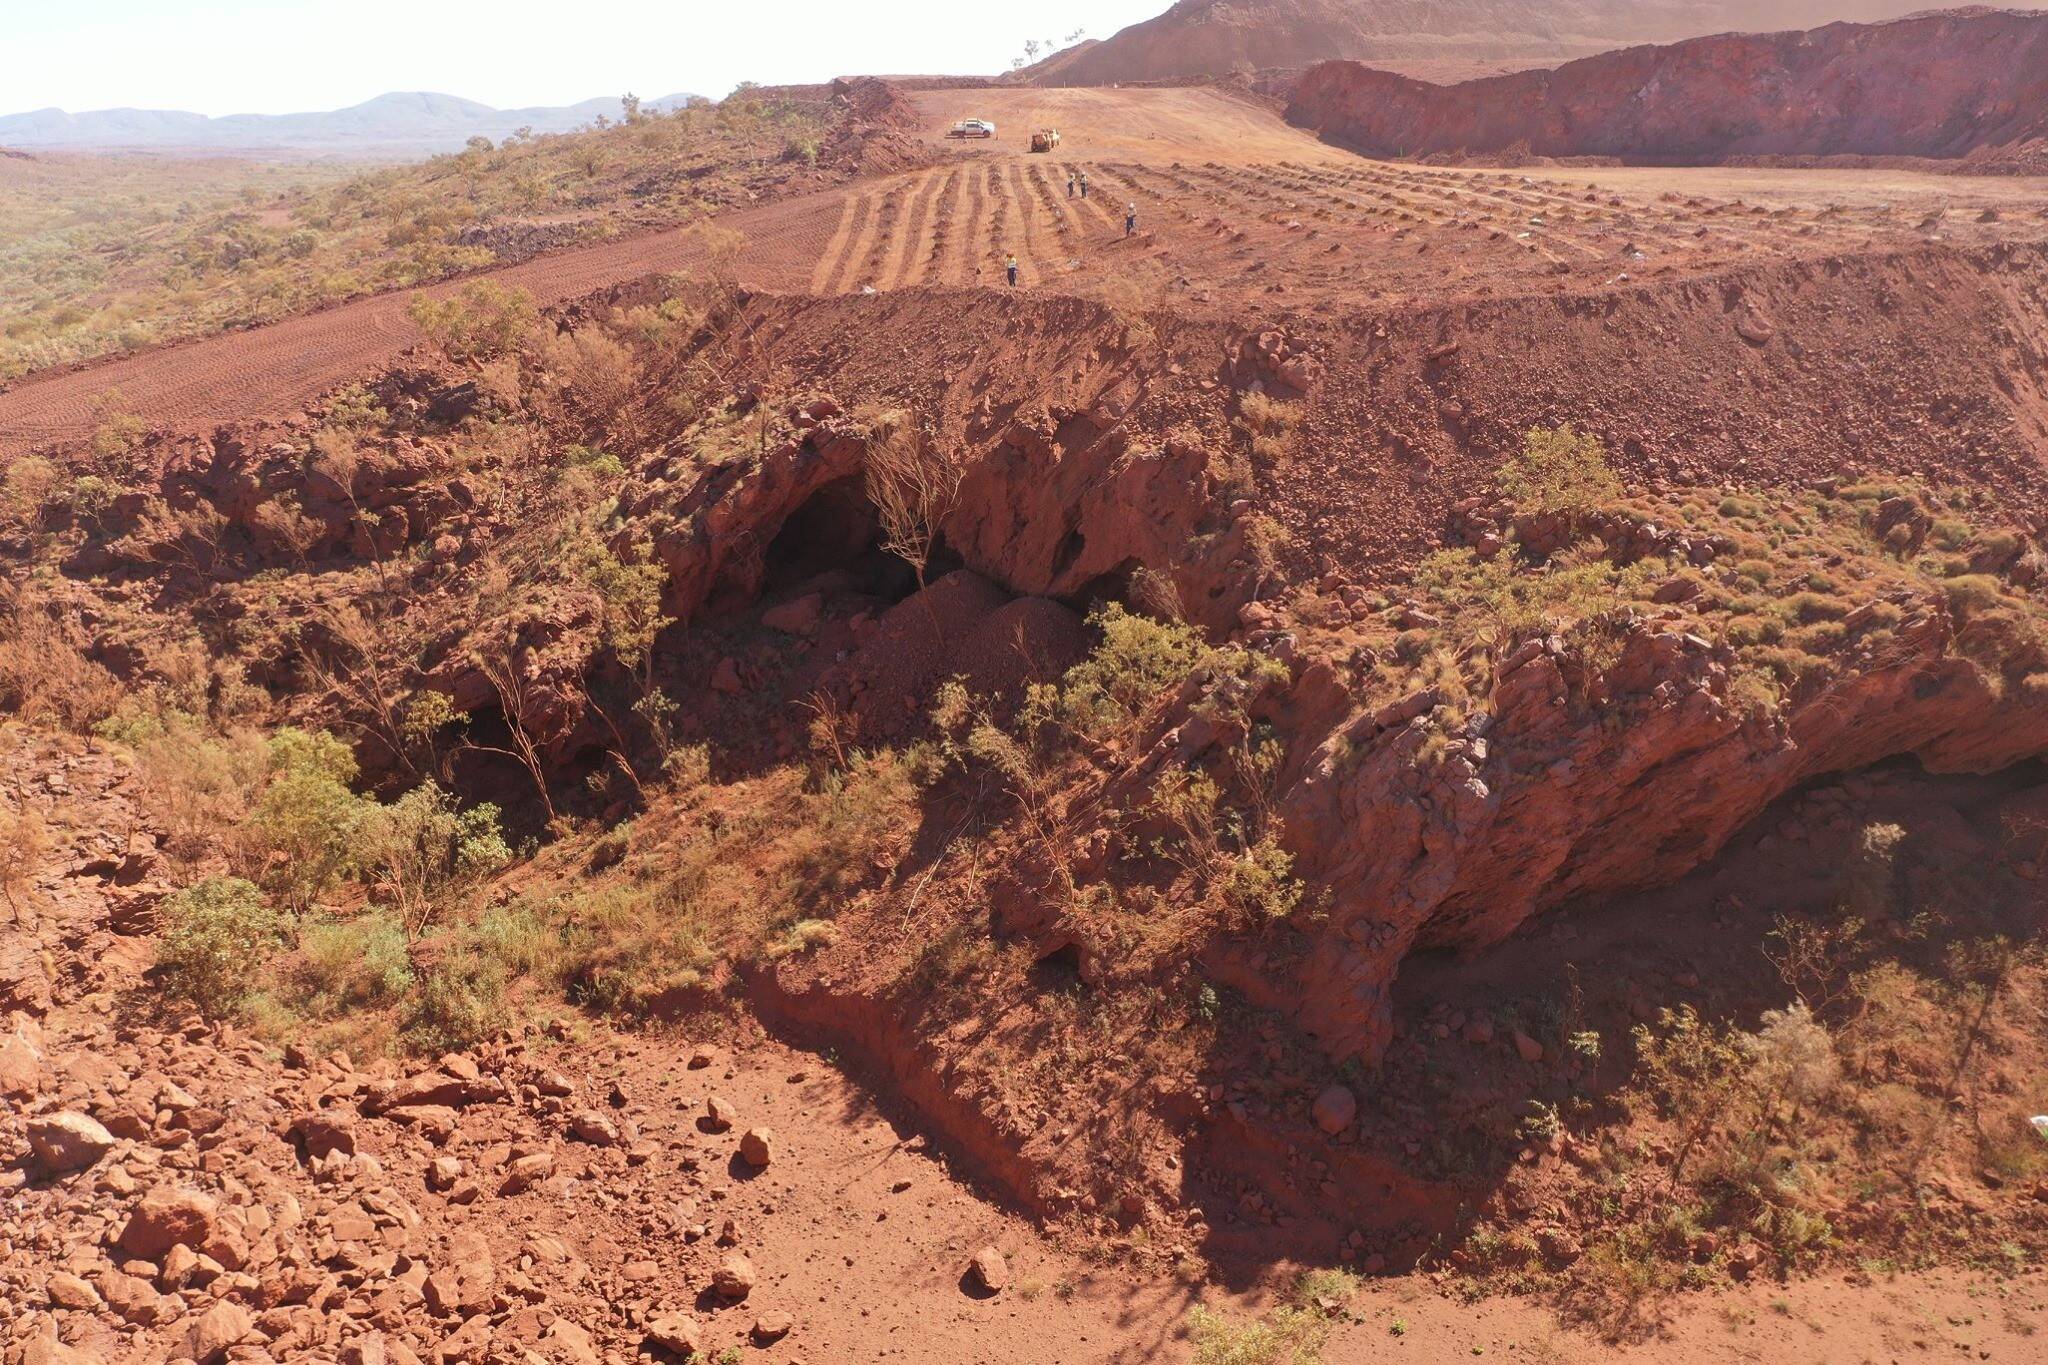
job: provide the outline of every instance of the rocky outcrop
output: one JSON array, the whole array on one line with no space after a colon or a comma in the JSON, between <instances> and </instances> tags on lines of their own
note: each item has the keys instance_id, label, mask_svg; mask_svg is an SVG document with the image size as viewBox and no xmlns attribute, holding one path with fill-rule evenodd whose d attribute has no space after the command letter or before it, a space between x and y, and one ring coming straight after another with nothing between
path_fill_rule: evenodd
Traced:
<instances>
[{"instance_id":1,"label":"rocky outcrop","mask_svg":"<svg viewBox=\"0 0 2048 1365\"><path fill-rule=\"evenodd\" d=\"M1297 869L1331 891L1329 914L1298 974L1282 988L1300 1022L1335 1055L1376 1057L1390 1039L1390 990L1403 958L1419 948L1478 948L1502 940L1533 915L1568 902L1672 882L1710 858L1774 800L1809 779L1908 755L1935 771L1991 771L2048 751L2048 700L2023 696L1957 653L1955 624L1946 608L1923 599L1897 627L1897 663L1844 675L1776 715L1759 715L1734 699L1729 653L1694 634L1647 620L1632 631L1595 684L1607 723L1589 725L1573 694L1585 695L1588 664L1552 638L1529 641L1499 664L1491 713L1450 729L1432 715L1440 698L1425 694L1353 716L1326 736L1280 803Z\"/></svg>"},{"instance_id":2,"label":"rocky outcrop","mask_svg":"<svg viewBox=\"0 0 2048 1365\"><path fill-rule=\"evenodd\" d=\"M1246 68L1299 68L1338 57L1416 69L1469 69L1535 61L1555 62L1636 43L1667 42L1716 32L1807 27L1839 20L1866 21L1894 18L1927 7L1914 0L1449 0L1180 0L1163 14L1120 30L1106 39L1069 48L1028 69L1024 78L1042 86L1100 85L1226 76Z\"/></svg>"},{"instance_id":3,"label":"rocky outcrop","mask_svg":"<svg viewBox=\"0 0 2048 1365\"><path fill-rule=\"evenodd\" d=\"M1418 156L1519 152L1552 157L1600 156L1655 163L1697 164L1747 156L1874 156L1952 158L2039 143L2048 136L2048 16L1983 10L1931 14L1870 26L1839 24L1808 32L1720 35L1669 45L1611 52L1547 69L1440 87L1347 61L1325 62L1302 75L1288 110L1288 120L1371 155Z\"/></svg>"}]
</instances>

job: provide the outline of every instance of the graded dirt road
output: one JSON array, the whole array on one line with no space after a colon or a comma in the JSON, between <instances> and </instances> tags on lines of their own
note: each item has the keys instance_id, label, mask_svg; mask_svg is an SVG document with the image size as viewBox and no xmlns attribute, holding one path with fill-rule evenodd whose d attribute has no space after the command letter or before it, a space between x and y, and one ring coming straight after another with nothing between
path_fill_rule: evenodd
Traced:
<instances>
[{"instance_id":1,"label":"graded dirt road","mask_svg":"<svg viewBox=\"0 0 2048 1365\"><path fill-rule=\"evenodd\" d=\"M918 92L935 165L732 213L718 220L746 237L738 270L748 285L777 292L833 293L1003 285L1006 258L1016 256L1020 288L1098 296L1126 313L1161 307L1267 325L1292 313L1361 310L1428 301L1603 290L1704 273L1770 256L1828 256L1937 240L1959 244L2048 235L2048 182L1798 170L1475 170L1374 163L1324 145L1261 107L1211 90L1000 90ZM0 395L0 454L88 435L110 401L164 428L197 429L233 419L284 415L419 342L407 291L371 297L269 326L154 350L76 371L29 377ZM557 253L493 272L548 305L651 272L688 271L704 259L698 235L677 229ZM944 129L969 115L995 119L1002 135L988 142L947 140ZM1064 143L1050 155L1025 151L1031 129L1058 127Z\"/></svg>"}]
</instances>

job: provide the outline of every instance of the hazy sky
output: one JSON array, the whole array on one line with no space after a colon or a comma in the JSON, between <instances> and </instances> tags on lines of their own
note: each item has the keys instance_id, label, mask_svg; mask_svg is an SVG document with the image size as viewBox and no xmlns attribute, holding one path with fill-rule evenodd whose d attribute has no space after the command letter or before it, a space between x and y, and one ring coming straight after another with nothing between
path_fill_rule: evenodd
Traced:
<instances>
[{"instance_id":1,"label":"hazy sky","mask_svg":"<svg viewBox=\"0 0 2048 1365\"><path fill-rule=\"evenodd\" d=\"M1083 25L1094 38L1164 10L1171 0L1045 0L1029 5L923 0L509 0L480 3L427 0L0 0L0 114L51 106L77 111L119 106L186 109L208 114L316 110L345 106L389 90L435 90L503 107L558 104L630 90L648 99L680 91L720 96L741 80L803 82L856 73L989 73L1006 69L1028 39L1059 39Z\"/></svg>"}]
</instances>

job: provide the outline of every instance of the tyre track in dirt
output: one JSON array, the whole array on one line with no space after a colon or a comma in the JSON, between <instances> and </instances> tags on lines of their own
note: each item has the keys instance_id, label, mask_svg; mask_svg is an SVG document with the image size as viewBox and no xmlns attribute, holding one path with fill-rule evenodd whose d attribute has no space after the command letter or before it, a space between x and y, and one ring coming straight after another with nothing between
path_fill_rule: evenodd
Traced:
<instances>
[{"instance_id":1,"label":"tyre track in dirt","mask_svg":"<svg viewBox=\"0 0 2048 1365\"><path fill-rule=\"evenodd\" d=\"M872 187L865 187L855 193L856 211L854 228L827 274L827 283L821 292L830 293L848 292L854 285L867 252L871 247L881 211L881 193Z\"/></svg>"},{"instance_id":2,"label":"tyre track in dirt","mask_svg":"<svg viewBox=\"0 0 2048 1365\"><path fill-rule=\"evenodd\" d=\"M927 270L919 283L955 283L961 278L960 264L965 241L972 225L970 173L956 169L949 183L949 199L941 213L938 238L933 242L933 252L927 263Z\"/></svg>"},{"instance_id":3,"label":"tyre track in dirt","mask_svg":"<svg viewBox=\"0 0 2048 1365\"><path fill-rule=\"evenodd\" d=\"M1022 242L1017 254L1019 265L1019 286L1036 287L1042 283L1047 274L1052 273L1038 256L1035 225L1036 205L1024 181L1023 167L1013 161L1005 172L1005 194L1015 211L1017 226L1015 241Z\"/></svg>"},{"instance_id":4,"label":"tyre track in dirt","mask_svg":"<svg viewBox=\"0 0 2048 1365\"><path fill-rule=\"evenodd\" d=\"M927 279L944 248L941 221L947 200L955 193L956 171L937 171L924 201L916 239L905 265L901 283L905 287L914 287Z\"/></svg>"},{"instance_id":5,"label":"tyre track in dirt","mask_svg":"<svg viewBox=\"0 0 2048 1365\"><path fill-rule=\"evenodd\" d=\"M924 173L905 188L901 205L893 220L882 265L873 282L877 290L895 289L908 283L908 276L913 265L912 249L928 242L931 229L930 214L934 186L942 182L943 173L935 169Z\"/></svg>"},{"instance_id":6,"label":"tyre track in dirt","mask_svg":"<svg viewBox=\"0 0 2048 1365\"><path fill-rule=\"evenodd\" d=\"M809 290L813 293L826 293L852 234L856 220L861 210L861 197L849 194L845 199L833 236L819 257L811 275Z\"/></svg>"}]
</instances>

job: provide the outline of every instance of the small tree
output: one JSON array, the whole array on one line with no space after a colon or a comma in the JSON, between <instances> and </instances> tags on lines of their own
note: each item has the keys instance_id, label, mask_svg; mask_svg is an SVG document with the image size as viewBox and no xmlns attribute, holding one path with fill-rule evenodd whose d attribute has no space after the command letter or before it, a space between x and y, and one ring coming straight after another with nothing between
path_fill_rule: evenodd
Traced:
<instances>
[{"instance_id":1,"label":"small tree","mask_svg":"<svg viewBox=\"0 0 2048 1365\"><path fill-rule=\"evenodd\" d=\"M32 872L50 850L51 842L45 823L36 811L24 809L18 812L0 811L0 889L17 924L22 922L21 897Z\"/></svg>"},{"instance_id":2,"label":"small tree","mask_svg":"<svg viewBox=\"0 0 2048 1365\"><path fill-rule=\"evenodd\" d=\"M571 545L571 573L601 598L603 640L633 677L637 695L633 708L649 726L664 766L673 746L669 720L674 708L655 683L653 646L661 631L674 622L662 609L662 595L668 577L645 543L634 545L631 559L621 557L593 535ZM628 745L608 712L590 698L591 709L605 722L617 744L610 756L638 790L642 785L626 751Z\"/></svg>"},{"instance_id":3,"label":"small tree","mask_svg":"<svg viewBox=\"0 0 2048 1365\"><path fill-rule=\"evenodd\" d=\"M373 803L358 797L349 789L358 767L346 745L325 732L284 729L271 738L266 749L270 777L254 810L254 831L269 856L260 875L291 913L303 914L354 864L357 831Z\"/></svg>"},{"instance_id":4,"label":"small tree","mask_svg":"<svg viewBox=\"0 0 2048 1365\"><path fill-rule=\"evenodd\" d=\"M165 900L164 928L158 942L157 962L166 984L214 1017L236 1013L251 993L259 969L288 941L288 923L266 901L259 887L243 878L210 877Z\"/></svg>"},{"instance_id":5,"label":"small tree","mask_svg":"<svg viewBox=\"0 0 2048 1365\"><path fill-rule=\"evenodd\" d=\"M62 475L54 463L39 456L25 455L14 460L0 477L0 523L17 528L26 541L31 559L39 556L46 540L47 509L60 487Z\"/></svg>"},{"instance_id":6,"label":"small tree","mask_svg":"<svg viewBox=\"0 0 2048 1365\"><path fill-rule=\"evenodd\" d=\"M526 769L542 801L549 823L557 818L541 750L556 737L556 732L539 733L542 710L519 661L516 642L508 640L478 652L478 667L496 692L513 748L508 749L493 745L472 744L479 751L494 752L515 759Z\"/></svg>"},{"instance_id":7,"label":"small tree","mask_svg":"<svg viewBox=\"0 0 2048 1365\"><path fill-rule=\"evenodd\" d=\"M409 938L418 938L435 924L446 896L509 862L512 853L501 832L499 807L485 803L461 810L454 795L430 780L387 806L378 808L364 823L365 859L389 886Z\"/></svg>"}]
</instances>

